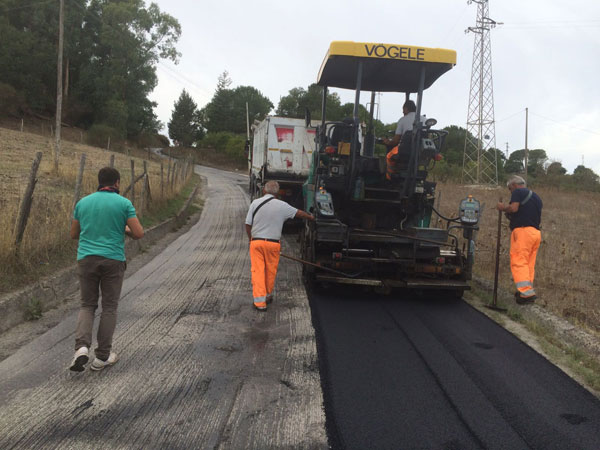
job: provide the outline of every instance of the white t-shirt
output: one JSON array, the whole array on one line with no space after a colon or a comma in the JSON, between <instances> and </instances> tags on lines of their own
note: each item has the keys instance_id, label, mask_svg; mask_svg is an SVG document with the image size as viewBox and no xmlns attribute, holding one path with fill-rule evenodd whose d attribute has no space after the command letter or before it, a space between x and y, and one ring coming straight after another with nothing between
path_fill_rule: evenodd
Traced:
<instances>
[{"instance_id":1,"label":"white t-shirt","mask_svg":"<svg viewBox=\"0 0 600 450\"><path fill-rule=\"evenodd\" d=\"M287 203L277 199L272 200L260 208L254 218L254 223L252 217L254 212L258 206L274 195L267 194L262 197L253 201L250 206L246 218L245 223L252 226L251 234L253 238L260 238L280 240L284 222L288 219L294 218L298 210Z\"/></svg>"},{"instance_id":2,"label":"white t-shirt","mask_svg":"<svg viewBox=\"0 0 600 450\"><path fill-rule=\"evenodd\" d=\"M415 119L416 113L414 112L410 112L401 118L400 118L397 124L396 130L394 134L402 136L406 131L412 131Z\"/></svg>"}]
</instances>

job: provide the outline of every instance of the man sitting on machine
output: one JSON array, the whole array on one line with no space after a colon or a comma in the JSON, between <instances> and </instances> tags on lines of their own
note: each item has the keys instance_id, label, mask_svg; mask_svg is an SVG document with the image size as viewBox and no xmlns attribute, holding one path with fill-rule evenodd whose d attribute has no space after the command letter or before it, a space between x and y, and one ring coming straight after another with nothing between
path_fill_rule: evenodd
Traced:
<instances>
[{"instance_id":1,"label":"man sitting on machine","mask_svg":"<svg viewBox=\"0 0 600 450\"><path fill-rule=\"evenodd\" d=\"M399 172L408 162L410 155L411 142L413 125L415 120L416 110L416 104L411 100L407 100L403 106L403 116L398 122L395 132L395 136L391 139L383 139L383 142L390 151L387 153L386 160L387 171L386 172L386 179L389 182L393 181L393 175Z\"/></svg>"}]
</instances>

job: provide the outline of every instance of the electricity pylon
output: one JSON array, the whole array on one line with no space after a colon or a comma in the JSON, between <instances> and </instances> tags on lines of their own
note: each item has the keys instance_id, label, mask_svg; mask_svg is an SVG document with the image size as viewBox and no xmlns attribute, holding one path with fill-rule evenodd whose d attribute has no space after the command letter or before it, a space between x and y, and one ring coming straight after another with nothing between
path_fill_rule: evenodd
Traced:
<instances>
[{"instance_id":1,"label":"electricity pylon","mask_svg":"<svg viewBox=\"0 0 600 450\"><path fill-rule=\"evenodd\" d=\"M467 28L464 33L475 33L468 113L467 118L467 132L465 140L463 163L463 183L485 184L498 185L497 156L495 132L491 47L490 30L498 24L489 17L489 0L468 0L467 4L476 3L478 7L476 26Z\"/></svg>"}]
</instances>

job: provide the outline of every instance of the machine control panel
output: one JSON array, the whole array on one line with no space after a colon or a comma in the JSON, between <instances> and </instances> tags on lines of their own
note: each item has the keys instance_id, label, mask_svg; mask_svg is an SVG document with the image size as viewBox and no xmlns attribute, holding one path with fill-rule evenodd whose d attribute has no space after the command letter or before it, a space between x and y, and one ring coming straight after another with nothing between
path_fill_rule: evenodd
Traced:
<instances>
[{"instance_id":1,"label":"machine control panel","mask_svg":"<svg viewBox=\"0 0 600 450\"><path fill-rule=\"evenodd\" d=\"M324 190L325 189L320 189L316 194L316 203L317 209L320 215L327 217L334 217L334 212L333 203L331 194Z\"/></svg>"},{"instance_id":2,"label":"machine control panel","mask_svg":"<svg viewBox=\"0 0 600 450\"><path fill-rule=\"evenodd\" d=\"M479 222L480 214L480 202L472 197L472 195L470 195L461 201L459 211L459 218L461 223L465 225L475 225Z\"/></svg>"},{"instance_id":3,"label":"machine control panel","mask_svg":"<svg viewBox=\"0 0 600 450\"><path fill-rule=\"evenodd\" d=\"M428 138L423 138L422 141L422 150L431 150L436 151L437 149L433 140Z\"/></svg>"}]
</instances>

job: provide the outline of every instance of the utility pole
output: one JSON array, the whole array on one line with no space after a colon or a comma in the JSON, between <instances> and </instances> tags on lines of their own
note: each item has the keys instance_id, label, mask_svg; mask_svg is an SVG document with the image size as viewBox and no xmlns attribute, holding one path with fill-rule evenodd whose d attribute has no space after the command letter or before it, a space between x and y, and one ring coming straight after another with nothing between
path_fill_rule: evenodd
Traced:
<instances>
[{"instance_id":1,"label":"utility pole","mask_svg":"<svg viewBox=\"0 0 600 450\"><path fill-rule=\"evenodd\" d=\"M524 172L525 178L527 181L528 167L528 108L525 109L526 113L525 136L525 165Z\"/></svg>"},{"instance_id":2,"label":"utility pole","mask_svg":"<svg viewBox=\"0 0 600 450\"><path fill-rule=\"evenodd\" d=\"M509 144L510 143L506 142L506 157L508 160L509 156Z\"/></svg>"},{"instance_id":3,"label":"utility pole","mask_svg":"<svg viewBox=\"0 0 600 450\"><path fill-rule=\"evenodd\" d=\"M61 135L62 113L62 99L63 95L62 91L63 87L63 57L64 35L64 0L60 0L59 15L59 35L58 50L57 73L57 93L56 116L55 151L54 156L54 169L56 173L58 173L60 149L61 145Z\"/></svg>"},{"instance_id":4,"label":"utility pole","mask_svg":"<svg viewBox=\"0 0 600 450\"><path fill-rule=\"evenodd\" d=\"M492 65L490 30L499 24L489 17L489 0L468 0L467 4L476 3L478 7L476 25L467 29L465 33L471 32L475 34L472 66L467 124L463 161L463 183L498 185L497 154L495 135L495 126L493 92Z\"/></svg>"}]
</instances>

